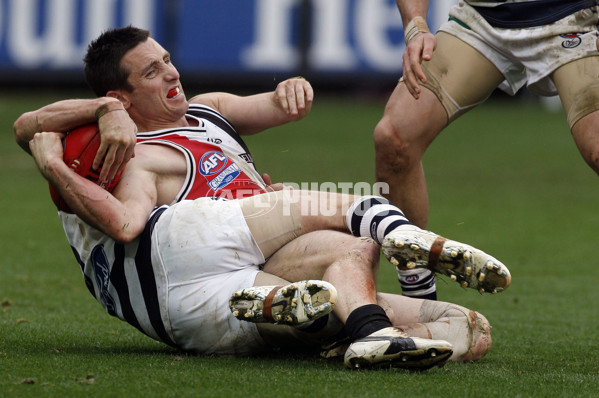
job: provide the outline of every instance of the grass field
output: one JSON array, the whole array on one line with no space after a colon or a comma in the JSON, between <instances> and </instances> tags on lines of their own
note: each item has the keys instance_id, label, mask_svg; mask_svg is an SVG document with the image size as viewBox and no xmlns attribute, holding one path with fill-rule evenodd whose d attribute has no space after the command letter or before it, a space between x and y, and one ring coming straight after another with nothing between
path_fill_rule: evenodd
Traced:
<instances>
[{"instance_id":1,"label":"grass field","mask_svg":"<svg viewBox=\"0 0 599 398\"><path fill-rule=\"evenodd\" d=\"M439 297L485 313L493 326L494 349L476 364L451 364L422 373L393 370L350 372L339 362L322 360L310 354L293 353L252 358L228 358L189 356L154 342L126 324L105 314L88 292L60 227L45 183L30 160L14 143L11 132L12 122L22 112L43 105L52 97L0 95L0 175L2 220L0 226L0 397L109 397L113 396L218 397L541 397L599 397L599 345L598 341L599 263L597 252L599 186L596 175L583 163L571 139L563 116L517 98L507 104L492 101L458 120L432 145L425 159L431 199L430 229L447 236L470 243L502 259L512 272L512 286L500 295L483 295L442 278L438 279ZM270 173L275 181L297 182L373 182L374 171L371 132L382 113L383 101L362 101L355 97L348 99L318 98L311 115L305 121L269 131L248 140L259 168ZM378 286L384 291L399 291L393 268L383 258Z\"/></svg>"}]
</instances>

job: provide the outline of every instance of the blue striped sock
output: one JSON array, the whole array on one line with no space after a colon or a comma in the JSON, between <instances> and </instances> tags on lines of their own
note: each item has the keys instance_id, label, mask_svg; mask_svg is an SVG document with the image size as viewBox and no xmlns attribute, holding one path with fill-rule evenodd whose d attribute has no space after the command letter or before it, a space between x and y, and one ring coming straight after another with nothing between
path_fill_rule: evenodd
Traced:
<instances>
[{"instance_id":1,"label":"blue striped sock","mask_svg":"<svg viewBox=\"0 0 599 398\"><path fill-rule=\"evenodd\" d=\"M346 214L346 223L350 231L354 236L361 237L372 237L378 244L382 244L384 238L389 232L402 225L413 225L396 206L383 197L377 196L363 196L358 199L351 205Z\"/></svg>"},{"instance_id":2,"label":"blue striped sock","mask_svg":"<svg viewBox=\"0 0 599 398\"><path fill-rule=\"evenodd\" d=\"M435 279L434 275L429 269L415 269L411 270L398 270L398 279L402 289L402 295L412 297L424 299L435 300L437 299Z\"/></svg>"}]
</instances>

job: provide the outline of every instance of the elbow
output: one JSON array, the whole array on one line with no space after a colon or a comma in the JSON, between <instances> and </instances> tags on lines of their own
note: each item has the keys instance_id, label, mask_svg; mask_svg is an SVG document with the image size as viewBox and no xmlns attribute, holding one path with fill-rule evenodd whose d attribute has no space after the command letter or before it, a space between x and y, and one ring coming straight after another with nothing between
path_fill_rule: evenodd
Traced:
<instances>
[{"instance_id":1,"label":"elbow","mask_svg":"<svg viewBox=\"0 0 599 398\"><path fill-rule=\"evenodd\" d=\"M128 224L126 224L121 227L115 228L107 233L117 242L123 244L131 243L133 241L141 234L141 231L137 232L130 228Z\"/></svg>"},{"instance_id":2,"label":"elbow","mask_svg":"<svg viewBox=\"0 0 599 398\"><path fill-rule=\"evenodd\" d=\"M25 149L28 149L29 138L27 134L26 125L26 114L19 117L13 124L13 135L15 140L19 145Z\"/></svg>"},{"instance_id":3,"label":"elbow","mask_svg":"<svg viewBox=\"0 0 599 398\"><path fill-rule=\"evenodd\" d=\"M81 213L85 212L91 220L90 225L94 225L105 234L117 242L123 244L131 243L135 240L143 233L151 211L140 210L135 207L124 204L104 190L94 184L94 191L100 191L99 196L87 201L84 209L80 207Z\"/></svg>"},{"instance_id":4,"label":"elbow","mask_svg":"<svg viewBox=\"0 0 599 398\"><path fill-rule=\"evenodd\" d=\"M123 244L131 243L133 241L142 233L146 223L140 222L136 222L128 217L118 217L117 214L104 214L104 220L113 220L106 223L92 223L92 225L96 224L104 233L117 242Z\"/></svg>"},{"instance_id":5,"label":"elbow","mask_svg":"<svg viewBox=\"0 0 599 398\"><path fill-rule=\"evenodd\" d=\"M31 154L29 147L29 142L33 137L35 133L41 131L40 125L38 123L38 115L34 112L26 112L19 117L13 124L13 135L15 140L19 146L27 152Z\"/></svg>"}]
</instances>

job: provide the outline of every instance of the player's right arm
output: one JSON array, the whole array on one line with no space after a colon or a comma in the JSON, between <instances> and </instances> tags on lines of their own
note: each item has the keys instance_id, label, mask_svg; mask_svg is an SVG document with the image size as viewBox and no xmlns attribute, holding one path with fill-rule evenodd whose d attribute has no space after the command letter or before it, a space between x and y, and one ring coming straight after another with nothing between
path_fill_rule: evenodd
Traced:
<instances>
[{"instance_id":1,"label":"player's right arm","mask_svg":"<svg viewBox=\"0 0 599 398\"><path fill-rule=\"evenodd\" d=\"M143 230L151 212L155 206L157 194L155 174L138 166L135 161L129 162L119 183L112 194L105 190L95 183L84 178L73 172L63 161L63 151L61 139L61 134L43 132L35 133L29 144L30 151L41 173L56 189L72 211L89 224L100 230L119 242L129 242L139 236Z\"/></svg>"},{"instance_id":2,"label":"player's right arm","mask_svg":"<svg viewBox=\"0 0 599 398\"><path fill-rule=\"evenodd\" d=\"M251 135L279 125L300 120L307 116L311 109L314 97L314 91L310 83L302 77L298 76L284 80L277 85L274 91L247 96L240 96L227 93L209 93L198 95L190 99L190 103L198 103L210 106L219 111L235 128L240 135Z\"/></svg>"},{"instance_id":3,"label":"player's right arm","mask_svg":"<svg viewBox=\"0 0 599 398\"><path fill-rule=\"evenodd\" d=\"M92 123L98 123L101 133L102 141L94 162L94 168L97 169L104 162L100 177L102 181L111 180L117 174L134 155L137 128L122 105L117 99L109 97L100 97L92 99L73 99L59 101L45 106L37 110L25 113L16 120L13 126L13 131L16 142L22 149L31 154L29 144L35 133L44 131L59 132L65 132L82 125Z\"/></svg>"},{"instance_id":4,"label":"player's right arm","mask_svg":"<svg viewBox=\"0 0 599 398\"><path fill-rule=\"evenodd\" d=\"M396 0L397 5L403 21L406 49L403 55L403 80L408 90L414 98L418 99L421 91L420 83L426 83L426 78L421 66L422 61L427 61L432 58L432 54L436 46L436 40L434 35L430 32L426 23L426 17L429 3L428 0Z\"/></svg>"}]
</instances>

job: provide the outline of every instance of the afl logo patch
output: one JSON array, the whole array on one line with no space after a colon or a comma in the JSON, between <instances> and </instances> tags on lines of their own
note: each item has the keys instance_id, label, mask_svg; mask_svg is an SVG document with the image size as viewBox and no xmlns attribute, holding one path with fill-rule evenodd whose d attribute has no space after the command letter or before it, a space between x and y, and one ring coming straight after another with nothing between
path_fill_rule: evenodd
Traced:
<instances>
[{"instance_id":1,"label":"afl logo patch","mask_svg":"<svg viewBox=\"0 0 599 398\"><path fill-rule=\"evenodd\" d=\"M419 281L419 276L417 275L409 275L411 276L407 276L405 280L408 283L415 283Z\"/></svg>"},{"instance_id":2,"label":"afl logo patch","mask_svg":"<svg viewBox=\"0 0 599 398\"><path fill-rule=\"evenodd\" d=\"M232 161L224 154L218 151L211 151L206 153L201 157L198 168L200 173L206 178L208 184L212 190L216 191L223 188L236 178L241 172L239 166Z\"/></svg>"},{"instance_id":3,"label":"afl logo patch","mask_svg":"<svg viewBox=\"0 0 599 398\"><path fill-rule=\"evenodd\" d=\"M559 36L564 39L565 39L562 43L562 47L567 48L573 48L577 47L581 44L582 40L579 35L580 34L574 33L570 33L572 34L563 34Z\"/></svg>"},{"instance_id":4,"label":"afl logo patch","mask_svg":"<svg viewBox=\"0 0 599 398\"><path fill-rule=\"evenodd\" d=\"M223 153L215 151L210 151L203 155L200 161L199 170L202 175L206 176L210 176L215 174L221 171L227 164L228 159Z\"/></svg>"}]
</instances>

